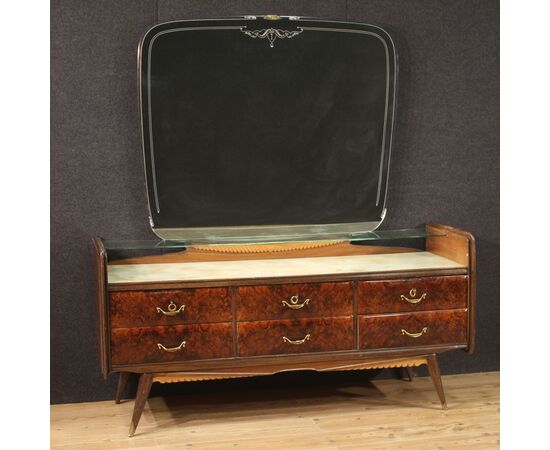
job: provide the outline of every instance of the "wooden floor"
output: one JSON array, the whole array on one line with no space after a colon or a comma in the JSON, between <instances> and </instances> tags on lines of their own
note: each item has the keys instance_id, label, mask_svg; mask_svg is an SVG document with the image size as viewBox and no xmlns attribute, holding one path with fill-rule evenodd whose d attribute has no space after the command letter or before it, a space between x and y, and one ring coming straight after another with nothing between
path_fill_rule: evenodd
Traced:
<instances>
[{"instance_id":1,"label":"wooden floor","mask_svg":"<svg viewBox=\"0 0 550 450\"><path fill-rule=\"evenodd\" d=\"M448 376L443 378L449 410L442 411L430 378L416 378L412 383L398 380L381 380L351 385L312 386L308 388L269 390L268 395L260 389L224 394L198 395L149 399L135 437L126 437L134 401L127 401L115 406L114 401L51 406L51 441L53 449L206 449L210 450L227 449L317 449L321 450L352 449L452 449L461 448L486 449L499 448L499 372Z\"/></svg>"}]
</instances>

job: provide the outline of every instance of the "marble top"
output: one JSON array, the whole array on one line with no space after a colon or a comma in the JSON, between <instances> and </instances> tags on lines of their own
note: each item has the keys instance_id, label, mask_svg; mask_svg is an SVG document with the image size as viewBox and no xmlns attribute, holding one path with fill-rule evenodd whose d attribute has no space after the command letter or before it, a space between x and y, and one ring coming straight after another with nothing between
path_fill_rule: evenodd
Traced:
<instances>
[{"instance_id":1,"label":"marble top","mask_svg":"<svg viewBox=\"0 0 550 450\"><path fill-rule=\"evenodd\" d=\"M333 275L346 274L425 270L466 268L463 265L429 252L424 252L317 257L278 259L169 263L114 265L108 267L108 284L161 282L176 281L205 281L287 277L298 276Z\"/></svg>"}]
</instances>

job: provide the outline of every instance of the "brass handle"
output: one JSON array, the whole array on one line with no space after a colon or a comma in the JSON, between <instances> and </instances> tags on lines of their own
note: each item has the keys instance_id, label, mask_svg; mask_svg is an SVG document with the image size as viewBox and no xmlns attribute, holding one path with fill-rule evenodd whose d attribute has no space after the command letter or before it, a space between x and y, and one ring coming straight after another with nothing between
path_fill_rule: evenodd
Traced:
<instances>
[{"instance_id":1,"label":"brass handle","mask_svg":"<svg viewBox=\"0 0 550 450\"><path fill-rule=\"evenodd\" d=\"M414 288L410 290L409 294L411 298L409 298L404 295L400 295L401 300L407 301L408 302L412 304L416 304L420 302L426 298L427 294L428 293L423 293L419 298L414 298L415 296L416 297L416 289Z\"/></svg>"},{"instance_id":2,"label":"brass handle","mask_svg":"<svg viewBox=\"0 0 550 450\"><path fill-rule=\"evenodd\" d=\"M157 343L158 348L167 352L176 352L183 349L186 345L186 341L182 341L179 346L171 348L167 348L163 345L159 343Z\"/></svg>"},{"instance_id":3,"label":"brass handle","mask_svg":"<svg viewBox=\"0 0 550 450\"><path fill-rule=\"evenodd\" d=\"M178 309L176 305L172 300L168 306L168 311L164 311L161 307L156 307L157 313L161 313L167 316L174 316L184 311L185 307L185 305L181 305Z\"/></svg>"},{"instance_id":4,"label":"brass handle","mask_svg":"<svg viewBox=\"0 0 550 450\"><path fill-rule=\"evenodd\" d=\"M299 301L299 297L298 295L294 295L289 299L290 303L289 303L285 300L282 301L283 306L286 306L292 309L300 309L302 308L309 303L310 299L309 298L305 299L303 303L299 304L298 301Z\"/></svg>"},{"instance_id":5,"label":"brass handle","mask_svg":"<svg viewBox=\"0 0 550 450\"><path fill-rule=\"evenodd\" d=\"M299 340L292 340L286 337L287 336L283 337L283 341L294 345L299 345L303 344L308 340L310 339L311 335L308 333L303 339Z\"/></svg>"},{"instance_id":6,"label":"brass handle","mask_svg":"<svg viewBox=\"0 0 550 450\"><path fill-rule=\"evenodd\" d=\"M413 338L417 338L421 336L426 333L427 333L428 329L427 327L424 327L420 332L416 333L411 333L404 329L401 329L402 334Z\"/></svg>"}]
</instances>

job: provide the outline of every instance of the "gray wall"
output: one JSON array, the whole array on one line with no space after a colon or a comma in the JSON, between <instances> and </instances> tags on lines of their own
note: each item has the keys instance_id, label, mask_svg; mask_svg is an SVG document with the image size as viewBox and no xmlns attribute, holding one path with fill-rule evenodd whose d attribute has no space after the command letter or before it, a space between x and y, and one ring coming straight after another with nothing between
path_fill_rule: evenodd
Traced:
<instances>
[{"instance_id":1,"label":"gray wall","mask_svg":"<svg viewBox=\"0 0 550 450\"><path fill-rule=\"evenodd\" d=\"M110 1L56 0L52 2L51 149L51 403L87 401L114 398L115 376L103 381L98 366L93 263L88 246L93 233L109 238L153 238L148 226L141 157L136 82L136 46L143 32L152 24L175 19L270 13L321 17L371 23L386 27L396 39L400 60L400 77L397 121L388 200L389 212L385 228L411 227L432 220L467 229L476 235L478 248L478 344L473 357L458 351L441 356L442 373L489 371L499 369L499 26L498 0L367 0L280 1L126 0ZM285 380L275 377L261 380L207 382L191 388L207 390L245 389L249 382L280 389ZM294 383L320 382L336 384L338 377L291 374ZM191 385L170 386L170 392L187 392ZM155 389L153 395L169 392L165 387ZM341 375L345 378L361 377L361 373Z\"/></svg>"}]
</instances>

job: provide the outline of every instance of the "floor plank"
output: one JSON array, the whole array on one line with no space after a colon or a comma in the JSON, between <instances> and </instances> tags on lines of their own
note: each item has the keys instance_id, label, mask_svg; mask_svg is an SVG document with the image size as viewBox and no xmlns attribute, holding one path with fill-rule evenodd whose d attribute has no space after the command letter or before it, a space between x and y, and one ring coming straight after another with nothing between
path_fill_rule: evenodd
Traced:
<instances>
[{"instance_id":1,"label":"floor plank","mask_svg":"<svg viewBox=\"0 0 550 450\"><path fill-rule=\"evenodd\" d=\"M256 450L297 449L340 450L363 449L456 449L465 448L486 449L499 448L499 372L445 376L443 380L449 409L442 411L430 378L416 378L412 383L398 380L382 380L360 384L348 384L294 388L265 391L257 388L244 391L182 397L153 398L149 400L135 436L129 439L127 435L133 404L131 400L117 405L112 401L51 406L51 448L60 450L87 449L252 449Z\"/></svg>"}]
</instances>

